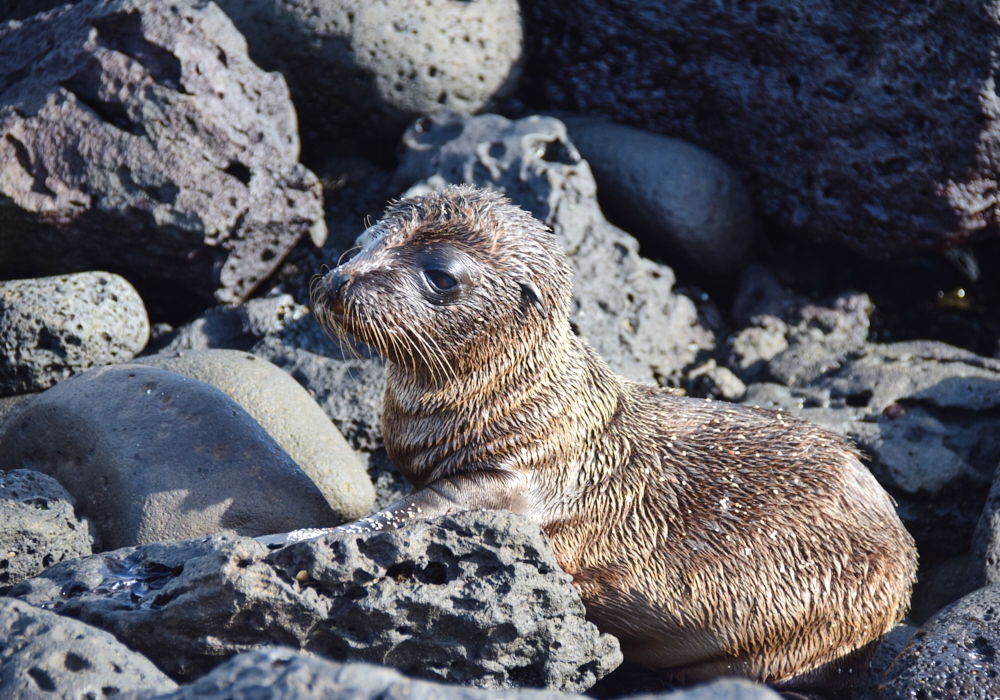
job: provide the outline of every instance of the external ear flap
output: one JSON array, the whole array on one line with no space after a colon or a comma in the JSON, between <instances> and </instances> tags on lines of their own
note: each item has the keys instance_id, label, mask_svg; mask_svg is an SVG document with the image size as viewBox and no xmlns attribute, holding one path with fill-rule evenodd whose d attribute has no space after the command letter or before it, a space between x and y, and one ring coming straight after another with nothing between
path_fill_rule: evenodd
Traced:
<instances>
[{"instance_id":1,"label":"external ear flap","mask_svg":"<svg viewBox=\"0 0 1000 700\"><path fill-rule=\"evenodd\" d=\"M520 285L522 296L529 304L535 307L539 314L543 319L547 318L547 312L541 298L541 294L537 287L531 281L521 281Z\"/></svg>"}]
</instances>

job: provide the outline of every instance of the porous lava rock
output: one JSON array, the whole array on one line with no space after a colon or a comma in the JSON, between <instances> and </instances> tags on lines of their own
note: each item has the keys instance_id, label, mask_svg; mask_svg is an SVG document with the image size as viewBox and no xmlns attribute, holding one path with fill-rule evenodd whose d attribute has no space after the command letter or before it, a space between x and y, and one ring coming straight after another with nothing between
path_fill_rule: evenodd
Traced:
<instances>
[{"instance_id":1,"label":"porous lava rock","mask_svg":"<svg viewBox=\"0 0 1000 700\"><path fill-rule=\"evenodd\" d=\"M0 275L30 267L45 275L94 268L120 272L144 293L228 301L244 298L271 273L305 233L318 245L325 240L321 188L315 176L298 163L299 147L296 118L283 77L262 71L247 58L245 41L215 4L195 1L89 0L0 27L0 216L6 222L0 236Z\"/></svg>"},{"instance_id":2,"label":"porous lava rock","mask_svg":"<svg viewBox=\"0 0 1000 700\"><path fill-rule=\"evenodd\" d=\"M879 700L899 700L917 698L951 698L966 700L987 700L1000 696L1000 665L997 658L1000 640L1000 586L992 585L972 593L943 610L919 629L889 667L878 689Z\"/></svg>"},{"instance_id":3,"label":"porous lava rock","mask_svg":"<svg viewBox=\"0 0 1000 700\"><path fill-rule=\"evenodd\" d=\"M91 555L94 541L89 520L76 516L73 499L57 481L41 472L26 470L16 470L6 473L0 471L0 592L17 583L40 573L50 566L65 560Z\"/></svg>"},{"instance_id":4,"label":"porous lava rock","mask_svg":"<svg viewBox=\"0 0 1000 700\"><path fill-rule=\"evenodd\" d=\"M532 116L514 122L496 114L474 116L441 112L417 121L404 134L402 156L396 182L414 194L450 184L466 183L498 190L552 229L567 254L574 273L570 323L617 372L635 381L679 385L682 371L699 357L699 352L714 348L713 332L700 325L696 307L689 298L671 292L675 279L672 269L639 256L637 240L606 221L598 205L594 177L570 139L564 124L553 117Z\"/></svg>"},{"instance_id":5,"label":"porous lava rock","mask_svg":"<svg viewBox=\"0 0 1000 700\"><path fill-rule=\"evenodd\" d=\"M476 511L430 520L413 520L397 531L360 533L342 530L272 551L256 540L216 536L199 540L154 544L97 555L57 566L11 590L10 595L106 629L176 678L193 679L236 653L272 644L282 644L336 659L377 662L413 676L485 688L542 687L580 692L621 663L618 642L586 621L584 608L567 575L559 569L544 532L527 518L503 511Z\"/></svg>"},{"instance_id":6,"label":"porous lava rock","mask_svg":"<svg viewBox=\"0 0 1000 700\"><path fill-rule=\"evenodd\" d=\"M129 364L94 369L62 382L37 398L6 424L0 438L0 469L32 469L54 476L76 500L80 513L91 519L106 550L160 540L189 538L220 532L253 536L324 524L332 527L340 522L317 487L255 420L227 395L208 384L158 368Z\"/></svg>"},{"instance_id":7,"label":"porous lava rock","mask_svg":"<svg viewBox=\"0 0 1000 700\"><path fill-rule=\"evenodd\" d=\"M286 76L300 119L307 152L338 153L385 159L390 156L407 125L418 116L444 109L473 113L484 110L512 92L521 73L522 27L517 0L301 0L293 3L276 0L219 0L218 4L247 38L252 59L267 70L278 70Z\"/></svg>"},{"instance_id":8,"label":"porous lava rock","mask_svg":"<svg viewBox=\"0 0 1000 700\"><path fill-rule=\"evenodd\" d=\"M345 697L357 700L379 700L383 698L407 698L411 700L581 700L582 696L536 689L510 689L489 691L457 685L440 684L409 678L391 669L364 663L338 663L280 648L270 648L238 655L191 684L170 693L155 696L155 700L227 700L252 696L256 700L322 700ZM763 686L736 680L720 680L693 688L669 693L670 700L777 700L780 696ZM151 694L124 693L121 700L154 700ZM633 696L638 700L652 700L660 695Z\"/></svg>"},{"instance_id":9,"label":"porous lava rock","mask_svg":"<svg viewBox=\"0 0 1000 700\"><path fill-rule=\"evenodd\" d=\"M822 243L834 242L866 255L881 257L955 245L976 234L997 231L1000 208L996 197L1000 116L995 88L1000 22L996 0L974 0L958 3L914 3L909 0L828 2L824 0L725 2L622 0L586 0L574 3L522 0L529 60L525 73L530 103L590 113L702 145L738 169L753 189L759 210L790 234Z\"/></svg>"},{"instance_id":10,"label":"porous lava rock","mask_svg":"<svg viewBox=\"0 0 1000 700\"><path fill-rule=\"evenodd\" d=\"M0 396L41 391L72 375L92 367L129 361L146 347L150 331L149 321L143 301L132 285L120 276L103 272L87 272L54 277L0 282Z\"/></svg>"},{"instance_id":11,"label":"porous lava rock","mask_svg":"<svg viewBox=\"0 0 1000 700\"><path fill-rule=\"evenodd\" d=\"M234 350L212 349L166 352L137 359L134 363L156 367L190 377L214 386L236 401L285 451L319 489L340 521L347 522L369 514L374 503L375 493L370 479L349 445L307 391L288 374L266 360L248 353Z\"/></svg>"},{"instance_id":12,"label":"porous lava rock","mask_svg":"<svg viewBox=\"0 0 1000 700\"><path fill-rule=\"evenodd\" d=\"M107 632L11 598L0 598L0 693L0 697L22 700L74 700L88 698L106 698L124 691L169 692L178 686L147 659L123 645Z\"/></svg>"}]
</instances>

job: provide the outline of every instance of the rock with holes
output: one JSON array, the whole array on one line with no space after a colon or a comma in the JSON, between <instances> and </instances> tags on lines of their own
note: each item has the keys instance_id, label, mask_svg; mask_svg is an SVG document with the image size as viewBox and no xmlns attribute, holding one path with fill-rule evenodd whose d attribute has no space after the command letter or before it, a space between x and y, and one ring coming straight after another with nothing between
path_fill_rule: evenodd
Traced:
<instances>
[{"instance_id":1,"label":"rock with holes","mask_svg":"<svg viewBox=\"0 0 1000 700\"><path fill-rule=\"evenodd\" d=\"M0 217L5 223L0 235L0 275L23 274L24 268L48 274L83 269L114 269L131 279L148 299L204 298L230 301L245 298L305 233L318 245L325 239L321 190L317 178L298 163L299 149L295 113L281 75L263 72L247 58L245 41L215 4L188 0L165 3L136 0L89 0L0 27Z\"/></svg>"},{"instance_id":2,"label":"rock with holes","mask_svg":"<svg viewBox=\"0 0 1000 700\"><path fill-rule=\"evenodd\" d=\"M622 661L617 641L586 621L584 608L567 575L558 568L548 540L537 525L521 516L501 511L464 512L433 520L412 520L398 531L367 533L335 532L270 552L255 540L222 537L158 544L109 552L57 566L11 590L11 595L107 629L176 678L192 679L239 651L280 643L335 659L376 662L417 677L486 688L541 687L576 692L585 690Z\"/></svg>"},{"instance_id":3,"label":"rock with holes","mask_svg":"<svg viewBox=\"0 0 1000 700\"><path fill-rule=\"evenodd\" d=\"M181 539L223 532L254 536L310 526L332 526L341 522L316 486L256 421L230 397L206 383L154 367L129 364L93 369L56 385L26 406L13 420L7 422L0 437L0 469L34 469L55 477L75 498L81 513L92 519L105 549L168 539Z\"/></svg>"},{"instance_id":4,"label":"rock with holes","mask_svg":"<svg viewBox=\"0 0 1000 700\"><path fill-rule=\"evenodd\" d=\"M293 3L274 0L221 0L217 2L247 39L252 59L266 69L281 71L287 78L309 150L389 159L407 125L417 116L445 109L476 113L512 93L521 72L522 28L517 0L302 0Z\"/></svg>"},{"instance_id":5,"label":"rock with holes","mask_svg":"<svg viewBox=\"0 0 1000 700\"><path fill-rule=\"evenodd\" d=\"M6 473L0 471L0 592L25 579L37 575L53 564L91 554L94 543L90 520L76 516L74 500L59 483L47 475L35 471L16 470Z\"/></svg>"},{"instance_id":6,"label":"rock with holes","mask_svg":"<svg viewBox=\"0 0 1000 700\"><path fill-rule=\"evenodd\" d=\"M403 138L404 151L396 182L402 187L411 186L410 195L450 183L467 183L499 190L518 205L552 228L565 250L575 273L570 323L618 373L636 381L680 385L682 370L715 345L714 334L699 323L697 310L691 299L671 292L675 279L671 269L640 256L636 239L606 221L598 205L593 174L568 137L565 125L555 118L534 116L513 122L497 115L472 116L441 112L414 123Z\"/></svg>"},{"instance_id":7,"label":"rock with holes","mask_svg":"<svg viewBox=\"0 0 1000 700\"><path fill-rule=\"evenodd\" d=\"M173 692L155 696L155 700L228 700L235 697L252 697L256 700L322 700L347 697L357 700L379 700L385 698L407 698L411 700L581 700L583 696L533 689L484 690L456 685L439 684L407 677L391 669L363 663L339 663L297 653L289 649L271 648L240 654L196 681ZM777 700L780 696L761 685L735 680L722 680L669 694L670 700ZM124 693L121 700L154 700L147 695ZM646 700L653 700L654 696L639 696Z\"/></svg>"},{"instance_id":8,"label":"rock with holes","mask_svg":"<svg viewBox=\"0 0 1000 700\"><path fill-rule=\"evenodd\" d=\"M786 290L764 269L753 265L745 273L733 311L734 322L743 326L732 338L729 367L749 384L742 403L789 411L854 440L870 458L872 472L899 503L899 514L916 540L923 564L929 566L968 551L1000 454L1000 361L937 342L917 341L886 344L869 343L866 338L872 306L866 295L848 293L818 302L799 297Z\"/></svg>"},{"instance_id":9,"label":"rock with holes","mask_svg":"<svg viewBox=\"0 0 1000 700\"><path fill-rule=\"evenodd\" d=\"M94 366L126 362L142 351L149 337L150 328L146 309L136 290L123 277L105 272L86 272L72 275L0 282L0 395L12 395L43 390L72 375Z\"/></svg>"},{"instance_id":10,"label":"rock with holes","mask_svg":"<svg viewBox=\"0 0 1000 700\"><path fill-rule=\"evenodd\" d=\"M879 700L899 700L917 698L950 698L965 700L992 700L1000 695L1000 586L992 585L970 594L940 612L920 628L888 668L878 690Z\"/></svg>"},{"instance_id":11,"label":"rock with holes","mask_svg":"<svg viewBox=\"0 0 1000 700\"><path fill-rule=\"evenodd\" d=\"M288 374L266 360L255 355L235 350L210 349L166 352L136 359L134 363L157 367L200 380L221 390L233 399L256 420L294 461L319 489L341 523L354 520L371 512L375 496L371 481L360 462L345 440L307 391Z\"/></svg>"},{"instance_id":12,"label":"rock with holes","mask_svg":"<svg viewBox=\"0 0 1000 700\"><path fill-rule=\"evenodd\" d=\"M140 689L149 692L169 692L178 686L146 658L126 647L107 632L10 598L0 599L0 697L24 700L67 700L107 698L121 692Z\"/></svg>"},{"instance_id":13,"label":"rock with holes","mask_svg":"<svg viewBox=\"0 0 1000 700\"><path fill-rule=\"evenodd\" d=\"M698 0L588 0L572 3L524 0L527 98L534 104L595 114L704 146L736 168L753 189L760 212L792 235L823 243L835 242L872 257L951 247L970 237L996 231L1000 205L995 195L1000 157L995 145L1000 134L995 53L1000 37L996 0L981 0L960 4L888 0L884 2L805 0L794 2L702 2Z\"/></svg>"}]
</instances>

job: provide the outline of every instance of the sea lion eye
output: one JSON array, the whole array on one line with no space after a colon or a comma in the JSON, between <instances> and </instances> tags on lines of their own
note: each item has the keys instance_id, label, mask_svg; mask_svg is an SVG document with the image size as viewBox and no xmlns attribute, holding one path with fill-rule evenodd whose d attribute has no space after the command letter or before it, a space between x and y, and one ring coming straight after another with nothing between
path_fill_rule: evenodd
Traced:
<instances>
[{"instance_id":1,"label":"sea lion eye","mask_svg":"<svg viewBox=\"0 0 1000 700\"><path fill-rule=\"evenodd\" d=\"M443 271L434 269L424 270L424 275L433 288L440 291L446 291L451 289L457 285L457 281L452 277Z\"/></svg>"}]
</instances>

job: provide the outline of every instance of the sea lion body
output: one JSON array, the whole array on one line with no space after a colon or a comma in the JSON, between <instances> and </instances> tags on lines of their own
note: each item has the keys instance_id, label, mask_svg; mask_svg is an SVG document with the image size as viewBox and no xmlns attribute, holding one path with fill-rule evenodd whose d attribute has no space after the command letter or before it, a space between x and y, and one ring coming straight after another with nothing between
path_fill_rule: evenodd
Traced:
<instances>
[{"instance_id":1,"label":"sea lion body","mask_svg":"<svg viewBox=\"0 0 1000 700\"><path fill-rule=\"evenodd\" d=\"M570 268L553 235L530 216L492 192L456 187L396 204L367 235L370 240L359 255L323 279L313 300L319 322L336 336L352 336L378 349L388 362L383 431L394 465L417 489L411 496L368 520L365 527L391 527L413 515L481 507L509 508L535 519L548 534L560 565L571 575L593 622L619 639L626 659L669 671L684 682L731 674L801 689L827 684L872 647L906 612L916 567L916 551L889 498L844 439L782 413L682 397L620 378L571 330L568 319L571 287Z\"/></svg>"}]
</instances>

